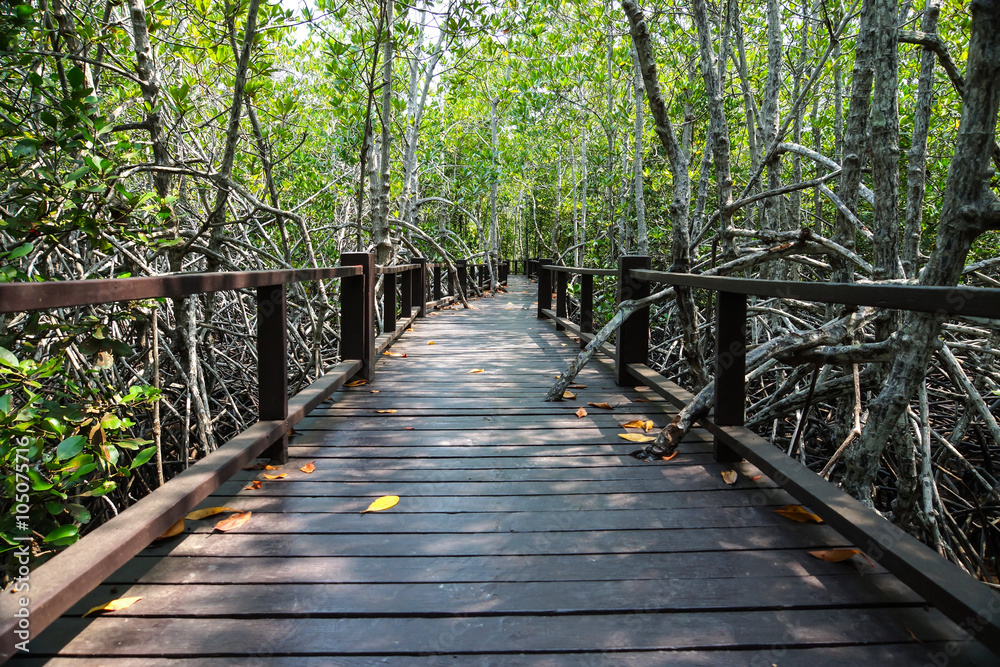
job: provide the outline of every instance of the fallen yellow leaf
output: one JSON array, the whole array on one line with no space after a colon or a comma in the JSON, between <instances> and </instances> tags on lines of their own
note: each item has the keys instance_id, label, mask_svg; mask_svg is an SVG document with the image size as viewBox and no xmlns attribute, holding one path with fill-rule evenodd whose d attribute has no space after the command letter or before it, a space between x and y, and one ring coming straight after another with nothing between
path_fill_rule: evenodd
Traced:
<instances>
[{"instance_id":1,"label":"fallen yellow leaf","mask_svg":"<svg viewBox=\"0 0 1000 667\"><path fill-rule=\"evenodd\" d=\"M396 357L401 357L405 356L405 354L388 351L385 351L383 354L387 356Z\"/></svg>"},{"instance_id":2,"label":"fallen yellow leaf","mask_svg":"<svg viewBox=\"0 0 1000 667\"><path fill-rule=\"evenodd\" d=\"M127 608L143 598L141 597L135 597L121 598L110 601L102 605L95 606L84 614L81 618L84 618L91 614L105 611L112 612Z\"/></svg>"},{"instance_id":3,"label":"fallen yellow leaf","mask_svg":"<svg viewBox=\"0 0 1000 667\"><path fill-rule=\"evenodd\" d=\"M394 409L378 409L380 410L375 410L376 413L384 414L388 414L395 413L398 411Z\"/></svg>"},{"instance_id":4,"label":"fallen yellow leaf","mask_svg":"<svg viewBox=\"0 0 1000 667\"><path fill-rule=\"evenodd\" d=\"M185 521L183 517L174 523L169 528L156 538L156 540L163 540L177 535L183 532L185 527Z\"/></svg>"},{"instance_id":5,"label":"fallen yellow leaf","mask_svg":"<svg viewBox=\"0 0 1000 667\"><path fill-rule=\"evenodd\" d=\"M603 409L612 410L613 408L611 405L605 402L597 403L591 402L587 402L590 406Z\"/></svg>"},{"instance_id":6,"label":"fallen yellow leaf","mask_svg":"<svg viewBox=\"0 0 1000 667\"><path fill-rule=\"evenodd\" d=\"M777 510L773 510L778 514L795 521L800 522L813 522L819 524L823 523L823 519L816 515L810 512L800 505L787 505Z\"/></svg>"},{"instance_id":7,"label":"fallen yellow leaf","mask_svg":"<svg viewBox=\"0 0 1000 667\"><path fill-rule=\"evenodd\" d=\"M215 525L215 529L224 532L240 527L250 520L252 512L248 511L249 512L239 512L227 518L220 521Z\"/></svg>"},{"instance_id":8,"label":"fallen yellow leaf","mask_svg":"<svg viewBox=\"0 0 1000 667\"><path fill-rule=\"evenodd\" d=\"M469 371L465 374L482 373L484 372L484 369L473 369Z\"/></svg>"},{"instance_id":9,"label":"fallen yellow leaf","mask_svg":"<svg viewBox=\"0 0 1000 667\"><path fill-rule=\"evenodd\" d=\"M660 457L665 461L668 461L672 459L678 455L679 451L680 450L675 450L674 452L667 456Z\"/></svg>"},{"instance_id":10,"label":"fallen yellow leaf","mask_svg":"<svg viewBox=\"0 0 1000 667\"><path fill-rule=\"evenodd\" d=\"M265 465L264 469L269 470L275 470L280 469L281 466L277 465Z\"/></svg>"},{"instance_id":11,"label":"fallen yellow leaf","mask_svg":"<svg viewBox=\"0 0 1000 667\"><path fill-rule=\"evenodd\" d=\"M852 548L842 548L838 549L833 549L810 551L808 553L818 559L830 562L841 562L849 559L856 555L860 555L866 559L870 564L875 565L869 558L858 549Z\"/></svg>"},{"instance_id":12,"label":"fallen yellow leaf","mask_svg":"<svg viewBox=\"0 0 1000 667\"><path fill-rule=\"evenodd\" d=\"M738 473L734 470L728 470L720 472L725 483L729 485L734 485L738 477Z\"/></svg>"},{"instance_id":13,"label":"fallen yellow leaf","mask_svg":"<svg viewBox=\"0 0 1000 667\"><path fill-rule=\"evenodd\" d=\"M281 473L276 475L265 474L263 475L265 479L270 480L274 480L283 478L287 476L287 474L285 473Z\"/></svg>"},{"instance_id":14,"label":"fallen yellow leaf","mask_svg":"<svg viewBox=\"0 0 1000 667\"><path fill-rule=\"evenodd\" d=\"M240 512L236 509L227 507L212 507L190 512L185 518L189 520L198 520L224 512Z\"/></svg>"},{"instance_id":15,"label":"fallen yellow leaf","mask_svg":"<svg viewBox=\"0 0 1000 667\"><path fill-rule=\"evenodd\" d=\"M362 379L360 380L356 380L345 384L346 387L354 387L363 385L368 384L367 380Z\"/></svg>"},{"instance_id":16,"label":"fallen yellow leaf","mask_svg":"<svg viewBox=\"0 0 1000 667\"><path fill-rule=\"evenodd\" d=\"M642 429L648 431L647 424L652 424L652 422L648 422L643 420L632 420L622 424L622 428L635 428Z\"/></svg>"},{"instance_id":17,"label":"fallen yellow leaf","mask_svg":"<svg viewBox=\"0 0 1000 667\"><path fill-rule=\"evenodd\" d=\"M259 480L250 481L252 482L243 488L247 490L256 490L262 488L262 482Z\"/></svg>"},{"instance_id":18,"label":"fallen yellow leaf","mask_svg":"<svg viewBox=\"0 0 1000 667\"><path fill-rule=\"evenodd\" d=\"M657 439L653 437L635 433L625 433L618 436L622 438L632 442L643 443L652 442Z\"/></svg>"},{"instance_id":19,"label":"fallen yellow leaf","mask_svg":"<svg viewBox=\"0 0 1000 667\"><path fill-rule=\"evenodd\" d=\"M308 474L314 472L316 469L314 462L307 462L304 466L300 467L300 471Z\"/></svg>"},{"instance_id":20,"label":"fallen yellow leaf","mask_svg":"<svg viewBox=\"0 0 1000 667\"><path fill-rule=\"evenodd\" d=\"M582 418L587 416L588 413L587 413L586 409L581 406L575 413L578 418Z\"/></svg>"},{"instance_id":21,"label":"fallen yellow leaf","mask_svg":"<svg viewBox=\"0 0 1000 667\"><path fill-rule=\"evenodd\" d=\"M428 341L427 345L434 345L435 343L435 341Z\"/></svg>"},{"instance_id":22,"label":"fallen yellow leaf","mask_svg":"<svg viewBox=\"0 0 1000 667\"><path fill-rule=\"evenodd\" d=\"M577 395L569 391L564 391L562 398L570 400L574 399L578 396Z\"/></svg>"},{"instance_id":23,"label":"fallen yellow leaf","mask_svg":"<svg viewBox=\"0 0 1000 667\"><path fill-rule=\"evenodd\" d=\"M380 390L370 390L370 393L380 393Z\"/></svg>"},{"instance_id":24,"label":"fallen yellow leaf","mask_svg":"<svg viewBox=\"0 0 1000 667\"><path fill-rule=\"evenodd\" d=\"M392 495L390 496L382 496L371 503L366 509L361 511L361 515L368 512L376 512L388 509L396 505L399 501L399 497Z\"/></svg>"}]
</instances>

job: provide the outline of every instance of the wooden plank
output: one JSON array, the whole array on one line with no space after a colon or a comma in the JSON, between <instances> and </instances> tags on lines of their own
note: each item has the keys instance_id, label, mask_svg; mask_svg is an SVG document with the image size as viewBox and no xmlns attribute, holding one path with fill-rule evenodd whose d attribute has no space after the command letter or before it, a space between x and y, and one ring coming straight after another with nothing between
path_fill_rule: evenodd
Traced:
<instances>
[{"instance_id":1,"label":"wooden plank","mask_svg":"<svg viewBox=\"0 0 1000 667\"><path fill-rule=\"evenodd\" d=\"M660 530L569 531L545 533L439 534L431 538L415 534L354 534L348 539L339 536L316 534L295 535L294 539L262 539L257 535L193 533L152 545L144 553L151 555L191 556L195 555L322 556L333 554L348 556L449 556L575 554L703 552L712 550L819 549L852 546L827 526L802 526L791 532L777 531L771 527L751 527L736 529L706 529L686 531Z\"/></svg>"},{"instance_id":2,"label":"wooden plank","mask_svg":"<svg viewBox=\"0 0 1000 667\"><path fill-rule=\"evenodd\" d=\"M633 612L639 599L645 613L744 609L754 607L785 609L825 606L855 607L859 606L908 607L922 606L923 600L889 574L876 574L860 579L855 576L823 577L756 577L715 579L654 579L597 581L519 582L344 584L240 584L134 585L123 593L106 584L69 611L68 615L81 615L94 606L117 595L142 598L139 602L116 615L123 617L171 616L177 618L221 617L258 618L265 609L270 616L362 616L378 609L392 610L392 614L427 615L447 610L449 614L533 614L551 612L554 600L558 600L560 614Z\"/></svg>"},{"instance_id":3,"label":"wooden plank","mask_svg":"<svg viewBox=\"0 0 1000 667\"><path fill-rule=\"evenodd\" d=\"M65 655L111 654L143 656L199 654L208 639L213 653L243 655L266 646L269 653L305 655L315 654L484 653L509 651L514 637L519 651L628 650L663 650L721 648L751 645L822 646L911 641L914 635L921 641L968 641L968 636L943 620L939 612L920 609L875 608L854 610L848 615L837 609L760 611L653 613L642 612L620 615L554 615L441 617L204 619L198 618L65 618L52 628L52 646L59 646L68 637L60 652Z\"/></svg>"},{"instance_id":4,"label":"wooden plank","mask_svg":"<svg viewBox=\"0 0 1000 667\"><path fill-rule=\"evenodd\" d=\"M167 557L139 556L111 575L105 583L119 588L138 582L148 584L330 584L514 582L562 581L569 582L637 580L701 580L707 569L731 573L733 578L782 577L792 580L799 577L841 577L862 584L867 577L886 573L880 566L869 567L861 558L844 563L831 563L811 557L803 550L750 550L703 551L699 552L488 556L416 556L406 557L368 556L245 556L241 554Z\"/></svg>"},{"instance_id":5,"label":"wooden plank","mask_svg":"<svg viewBox=\"0 0 1000 667\"><path fill-rule=\"evenodd\" d=\"M723 664L732 667L756 667L779 664L783 667L811 667L840 664L899 666L946 664L952 667L989 664L994 656L977 644L932 642L920 644L908 639L905 643L889 643L874 645L797 648L778 644L773 646L723 650L617 651L611 653L579 651L511 654L453 653L446 655L397 656L385 655L348 656L340 654L333 655L285 657L271 654L266 657L267 667L328 667L332 664L342 667L436 667L477 662L495 667L522 667L527 663L542 667L661 667L667 663L711 667ZM93 658L81 657L31 658L17 662L28 667L45 666L50 667L259 667L262 659L258 656L214 658L210 657L186 658L124 657Z\"/></svg>"},{"instance_id":6,"label":"wooden plank","mask_svg":"<svg viewBox=\"0 0 1000 667\"><path fill-rule=\"evenodd\" d=\"M561 496L523 495L493 496L406 496L405 501L393 508L393 512L403 513L436 512L465 513L490 512L569 511L643 509L649 510L694 508L759 507L777 507L792 503L792 497L780 489L765 489L749 494L730 489L726 490L687 492L584 493ZM358 497L270 495L263 495L268 492L262 489L256 494L245 493L236 495L214 494L200 503L198 507L232 506L238 502L241 510L257 512L329 513L340 512L357 513L359 505L368 505L375 496L362 499Z\"/></svg>"}]
</instances>

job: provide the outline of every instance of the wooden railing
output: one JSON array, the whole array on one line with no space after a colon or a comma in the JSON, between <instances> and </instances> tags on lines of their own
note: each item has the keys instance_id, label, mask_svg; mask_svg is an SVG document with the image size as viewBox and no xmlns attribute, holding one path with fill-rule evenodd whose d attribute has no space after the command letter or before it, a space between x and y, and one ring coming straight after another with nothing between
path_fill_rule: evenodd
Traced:
<instances>
[{"instance_id":1,"label":"wooden railing","mask_svg":"<svg viewBox=\"0 0 1000 667\"><path fill-rule=\"evenodd\" d=\"M288 461L288 436L292 427L341 386L354 378L372 381L377 358L430 306L442 305L457 297L441 293L440 265L434 265L433 300L428 304L427 262L421 258L408 265L379 267L368 253L344 253L339 267L297 270L188 274L137 278L34 283L0 284L0 313L22 312L166 297L175 298L235 289L256 289L259 420L213 452L30 573L30 592L0 596L0 662L10 657L19 638L15 633L28 631L33 638L59 616L255 458L266 455L281 463ZM289 400L287 378L286 286L297 282L340 279L341 363ZM383 276L382 335L377 335L374 318L377 276ZM18 628L23 618L14 614L19 608L27 608L28 628ZM396 280L401 282L400 317L396 315ZM19 604L23 596L29 604Z\"/></svg>"},{"instance_id":2,"label":"wooden railing","mask_svg":"<svg viewBox=\"0 0 1000 667\"><path fill-rule=\"evenodd\" d=\"M527 274L538 276L538 317L552 320L557 328L578 336L583 347L593 338L593 276L617 276L617 300L637 299L651 294L651 284L706 289L716 292L715 349L716 398L713 418L699 422L714 434L716 461L750 461L849 540L989 648L1000 654L1000 594L974 579L922 543L745 427L747 297L754 296L934 313L941 316L954 315L995 318L1000 311L1000 289L788 282L704 276L651 270L648 256L621 256L616 270L555 266L546 258L525 260ZM648 366L650 313L648 306L627 318L619 330L615 345L605 345L601 350L614 360L616 381L621 387L643 384L681 409L695 397ZM571 275L580 275L579 322L567 319L567 282ZM557 308L551 309L554 290Z\"/></svg>"}]
</instances>

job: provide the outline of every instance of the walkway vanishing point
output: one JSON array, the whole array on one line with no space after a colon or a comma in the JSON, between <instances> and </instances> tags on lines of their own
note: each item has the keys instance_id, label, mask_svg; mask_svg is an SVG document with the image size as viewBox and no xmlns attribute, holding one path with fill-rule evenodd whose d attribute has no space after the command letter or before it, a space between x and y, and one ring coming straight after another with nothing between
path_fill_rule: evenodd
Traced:
<instances>
[{"instance_id":1,"label":"walkway vanishing point","mask_svg":"<svg viewBox=\"0 0 1000 667\"><path fill-rule=\"evenodd\" d=\"M672 461L646 464L627 455L640 446L620 438L626 420L649 419L662 428L675 409L649 390L616 388L608 361L597 358L579 376L576 400L544 404L544 393L578 348L571 335L536 317L534 284L512 274L508 293L472 302L475 308L432 311L399 340L379 362L375 384L342 389L297 425L288 463L279 471L243 471L200 506L226 506L253 513L250 522L228 533L212 532L216 519L188 522L188 532L145 549L30 643L32 652L14 663L68 666L255 665L307 667L325 665L659 665L996 664L996 657L881 567L856 556L845 562L825 562L808 552L853 546L828 526L793 522L773 511L796 501L751 465L714 462L711 435L695 428ZM82 618L90 607L123 597L142 597L126 610ZM382 495L399 495L399 505L380 513L358 513ZM245 489L265 473L288 476ZM731 487L719 473L732 468L739 476ZM316 472L299 471L311 461Z\"/></svg>"}]
</instances>

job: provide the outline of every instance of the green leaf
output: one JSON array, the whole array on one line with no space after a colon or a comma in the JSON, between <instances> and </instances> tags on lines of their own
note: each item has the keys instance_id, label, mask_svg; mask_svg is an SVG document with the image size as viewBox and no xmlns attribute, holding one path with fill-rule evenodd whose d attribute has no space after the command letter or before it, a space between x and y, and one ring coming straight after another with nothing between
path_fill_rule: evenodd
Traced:
<instances>
[{"instance_id":1,"label":"green leaf","mask_svg":"<svg viewBox=\"0 0 1000 667\"><path fill-rule=\"evenodd\" d=\"M0 397L0 412L5 416L9 416L11 409L11 397L9 394L5 394Z\"/></svg>"},{"instance_id":2,"label":"green leaf","mask_svg":"<svg viewBox=\"0 0 1000 667\"><path fill-rule=\"evenodd\" d=\"M78 67L74 66L66 72L67 81L75 88L81 88L84 84L84 79L85 79L83 71Z\"/></svg>"},{"instance_id":3,"label":"green leaf","mask_svg":"<svg viewBox=\"0 0 1000 667\"><path fill-rule=\"evenodd\" d=\"M81 453L86 442L86 438L80 435L75 435L65 439L57 445L56 456L56 460L63 460L70 459Z\"/></svg>"},{"instance_id":4,"label":"green leaf","mask_svg":"<svg viewBox=\"0 0 1000 667\"><path fill-rule=\"evenodd\" d=\"M141 451L134 459L130 466L133 469L149 461L156 452L156 448L154 445L153 447L149 447Z\"/></svg>"},{"instance_id":5,"label":"green leaf","mask_svg":"<svg viewBox=\"0 0 1000 667\"><path fill-rule=\"evenodd\" d=\"M10 252L9 259L17 259L26 255L30 253L34 248L33 244L29 242L25 242Z\"/></svg>"},{"instance_id":6,"label":"green leaf","mask_svg":"<svg viewBox=\"0 0 1000 667\"><path fill-rule=\"evenodd\" d=\"M16 369L20 368L17 357L10 351L0 346L0 364L2 364Z\"/></svg>"},{"instance_id":7,"label":"green leaf","mask_svg":"<svg viewBox=\"0 0 1000 667\"><path fill-rule=\"evenodd\" d=\"M46 508L49 513L53 515L59 515L65 510L65 506L61 503L55 502L46 502Z\"/></svg>"},{"instance_id":8,"label":"green leaf","mask_svg":"<svg viewBox=\"0 0 1000 667\"><path fill-rule=\"evenodd\" d=\"M74 537L79 535L79 530L77 526L73 525L64 525L50 532L43 538L43 542L49 543L58 540L63 540L67 538Z\"/></svg>"},{"instance_id":9,"label":"green leaf","mask_svg":"<svg viewBox=\"0 0 1000 667\"><path fill-rule=\"evenodd\" d=\"M74 520L80 523L89 523L92 517L90 513L83 505L75 503L70 503L65 506L67 511Z\"/></svg>"}]
</instances>

